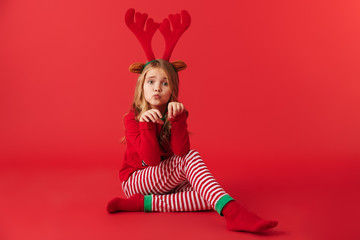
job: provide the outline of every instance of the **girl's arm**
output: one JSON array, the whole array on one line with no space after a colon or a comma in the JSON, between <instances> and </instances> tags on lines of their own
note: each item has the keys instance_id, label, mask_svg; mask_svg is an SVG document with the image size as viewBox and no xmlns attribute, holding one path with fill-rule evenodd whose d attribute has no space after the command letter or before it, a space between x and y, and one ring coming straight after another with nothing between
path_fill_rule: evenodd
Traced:
<instances>
[{"instance_id":1,"label":"girl's arm","mask_svg":"<svg viewBox=\"0 0 360 240\"><path fill-rule=\"evenodd\" d=\"M125 128L125 135L127 142L133 146L136 150L140 157L146 165L153 166L157 166L160 162L160 149L158 141L156 135L156 127L154 122L138 122L135 118L132 112L126 116L124 120Z\"/></svg>"},{"instance_id":2,"label":"girl's arm","mask_svg":"<svg viewBox=\"0 0 360 240\"><path fill-rule=\"evenodd\" d=\"M171 128L171 139L170 141L172 150L174 154L180 156L184 155L188 153L190 149L190 143L187 128L187 123L186 121L188 116L188 112L189 111L185 110L183 112L179 114L175 117L170 119L172 127Z\"/></svg>"}]
</instances>

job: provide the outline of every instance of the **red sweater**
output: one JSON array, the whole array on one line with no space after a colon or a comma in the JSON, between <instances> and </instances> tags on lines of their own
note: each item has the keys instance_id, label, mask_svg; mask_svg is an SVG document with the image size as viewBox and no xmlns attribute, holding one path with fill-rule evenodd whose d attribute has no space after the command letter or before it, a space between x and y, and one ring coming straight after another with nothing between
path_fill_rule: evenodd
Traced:
<instances>
[{"instance_id":1,"label":"red sweater","mask_svg":"<svg viewBox=\"0 0 360 240\"><path fill-rule=\"evenodd\" d=\"M174 155L181 156L187 154L190 149L190 145L186 121L189 113L185 111L175 117L170 119L171 125L171 129L170 146L165 146L161 147L158 141L158 138L163 124L160 124L152 122L140 122L136 120L134 110L130 110L124 119L126 141L127 145L123 163L119 173L120 181L126 181L134 171L147 168L149 166L157 166L162 161Z\"/></svg>"}]
</instances>

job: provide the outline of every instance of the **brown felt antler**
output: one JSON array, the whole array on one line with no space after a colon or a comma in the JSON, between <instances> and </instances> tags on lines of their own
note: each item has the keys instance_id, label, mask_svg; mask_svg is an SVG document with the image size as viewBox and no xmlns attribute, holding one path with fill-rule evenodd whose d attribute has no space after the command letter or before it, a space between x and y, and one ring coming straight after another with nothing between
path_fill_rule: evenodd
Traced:
<instances>
[{"instance_id":1,"label":"brown felt antler","mask_svg":"<svg viewBox=\"0 0 360 240\"><path fill-rule=\"evenodd\" d=\"M160 32L161 32L165 39L165 45L166 43L163 59L168 60L169 60L173 50L176 44L181 36L187 29L190 26L191 22L191 18L189 13L185 10L181 11L181 16L178 14L173 15L173 14L168 15L169 19L165 18L159 27ZM170 22L171 22L172 27L173 31L171 31L170 26ZM181 22L181 18L182 16L182 24Z\"/></svg>"},{"instance_id":2,"label":"brown felt antler","mask_svg":"<svg viewBox=\"0 0 360 240\"><path fill-rule=\"evenodd\" d=\"M155 58L152 48L151 43L153 36L157 29L158 29L159 25L158 23L154 22L152 18L147 19L148 17L147 13L142 14L138 12L135 13L135 10L132 8L126 12L125 16L125 20L126 24L128 27L135 35L141 44L149 61L154 60ZM146 24L146 30L144 30L145 22ZM134 20L134 15L135 17L135 23Z\"/></svg>"}]
</instances>

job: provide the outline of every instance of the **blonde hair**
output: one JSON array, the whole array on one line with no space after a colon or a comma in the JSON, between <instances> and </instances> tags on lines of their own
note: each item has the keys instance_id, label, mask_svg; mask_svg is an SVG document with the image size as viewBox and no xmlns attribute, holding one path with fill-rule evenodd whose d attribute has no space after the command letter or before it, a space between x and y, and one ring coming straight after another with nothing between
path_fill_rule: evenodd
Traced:
<instances>
[{"instance_id":1,"label":"blonde hair","mask_svg":"<svg viewBox=\"0 0 360 240\"><path fill-rule=\"evenodd\" d=\"M143 113L151 109L149 105L144 96L143 87L146 75L150 69L157 68L161 68L165 73L167 77L171 94L168 104L170 102L178 102L179 86L179 80L177 72L174 67L171 63L165 60L161 59L156 59L145 66L138 78L136 84L133 102L131 106L135 113L135 119L139 121L140 118ZM164 146L165 144L169 144L170 139L171 127L171 123L168 119L166 113L164 124L160 133L159 140L160 146ZM122 142L125 141L125 136L122 140Z\"/></svg>"}]
</instances>

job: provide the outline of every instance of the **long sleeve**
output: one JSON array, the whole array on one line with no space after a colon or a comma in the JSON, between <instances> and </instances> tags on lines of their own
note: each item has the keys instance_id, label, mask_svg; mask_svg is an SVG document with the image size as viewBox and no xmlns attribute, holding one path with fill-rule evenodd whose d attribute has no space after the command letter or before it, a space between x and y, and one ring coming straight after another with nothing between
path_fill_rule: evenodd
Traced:
<instances>
[{"instance_id":1,"label":"long sleeve","mask_svg":"<svg viewBox=\"0 0 360 240\"><path fill-rule=\"evenodd\" d=\"M171 128L171 139L170 141L172 150L174 154L180 156L184 155L188 153L190 149L190 143L187 128L187 122L186 122L188 115L188 111L185 110L180 114L175 117L170 119L172 127Z\"/></svg>"},{"instance_id":2,"label":"long sleeve","mask_svg":"<svg viewBox=\"0 0 360 240\"><path fill-rule=\"evenodd\" d=\"M131 144L136 150L144 164L151 166L157 166L160 162L160 150L159 145L156 134L156 128L155 123L151 122L139 122L135 119L133 114L130 114L125 117L124 121L125 127L125 136L128 144Z\"/></svg>"}]
</instances>

